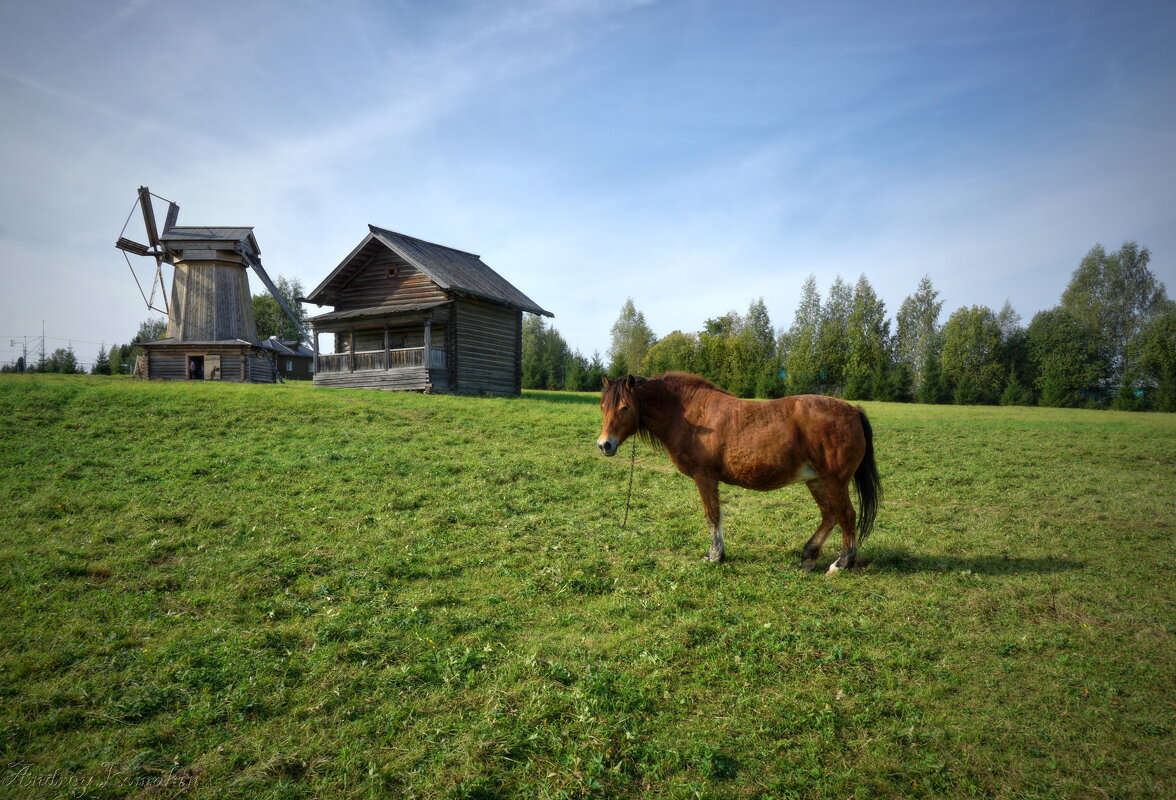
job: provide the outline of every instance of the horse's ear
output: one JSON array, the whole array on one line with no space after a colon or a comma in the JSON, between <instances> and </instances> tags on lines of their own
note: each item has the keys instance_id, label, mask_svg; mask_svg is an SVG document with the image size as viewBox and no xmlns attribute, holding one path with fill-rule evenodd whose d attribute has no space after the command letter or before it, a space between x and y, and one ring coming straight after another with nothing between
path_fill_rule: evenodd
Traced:
<instances>
[{"instance_id":1,"label":"horse's ear","mask_svg":"<svg viewBox=\"0 0 1176 800\"><path fill-rule=\"evenodd\" d=\"M635 377L631 374L626 377L625 381L625 385L627 389L632 390L634 386L635 382Z\"/></svg>"},{"instance_id":2,"label":"horse's ear","mask_svg":"<svg viewBox=\"0 0 1176 800\"><path fill-rule=\"evenodd\" d=\"M604 388L607 388L611 383L607 375L602 375L602 384Z\"/></svg>"}]
</instances>

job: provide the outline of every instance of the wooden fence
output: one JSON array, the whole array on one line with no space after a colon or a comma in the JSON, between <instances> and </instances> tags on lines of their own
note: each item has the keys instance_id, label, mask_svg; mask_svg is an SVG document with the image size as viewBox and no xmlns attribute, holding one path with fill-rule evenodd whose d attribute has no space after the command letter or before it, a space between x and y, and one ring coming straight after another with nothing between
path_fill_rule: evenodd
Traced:
<instances>
[{"instance_id":1,"label":"wooden fence","mask_svg":"<svg viewBox=\"0 0 1176 800\"><path fill-rule=\"evenodd\" d=\"M425 366L425 347L383 350L357 351L353 357L351 353L318 354L315 368L316 374L344 373L356 371L379 370L388 370L404 368L419 368ZM428 369L445 369L447 364L446 351L441 348L430 348Z\"/></svg>"}]
</instances>

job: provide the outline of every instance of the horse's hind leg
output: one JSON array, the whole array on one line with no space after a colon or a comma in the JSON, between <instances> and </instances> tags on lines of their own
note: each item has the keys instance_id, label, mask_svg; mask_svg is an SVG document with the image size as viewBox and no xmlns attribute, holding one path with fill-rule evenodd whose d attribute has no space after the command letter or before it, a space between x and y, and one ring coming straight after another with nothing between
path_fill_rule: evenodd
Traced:
<instances>
[{"instance_id":1,"label":"horse's hind leg","mask_svg":"<svg viewBox=\"0 0 1176 800\"><path fill-rule=\"evenodd\" d=\"M710 548L704 559L711 562L722 562L725 558L724 541L721 520L721 511L717 481L703 477L695 477L695 482L701 497L705 514L712 537Z\"/></svg>"},{"instance_id":2,"label":"horse's hind leg","mask_svg":"<svg viewBox=\"0 0 1176 800\"><path fill-rule=\"evenodd\" d=\"M816 531L803 548L801 559L801 566L807 573L814 570L822 548L833 528L837 523L837 519L833 512L825 487L821 480L817 479L806 483L821 512L821 522Z\"/></svg>"},{"instance_id":3,"label":"horse's hind leg","mask_svg":"<svg viewBox=\"0 0 1176 800\"><path fill-rule=\"evenodd\" d=\"M847 481L836 485L829 490L829 497L833 513L842 530L842 547L839 557L828 567L827 574L831 574L853 566L856 559L856 514L850 498L849 482Z\"/></svg>"}]
</instances>

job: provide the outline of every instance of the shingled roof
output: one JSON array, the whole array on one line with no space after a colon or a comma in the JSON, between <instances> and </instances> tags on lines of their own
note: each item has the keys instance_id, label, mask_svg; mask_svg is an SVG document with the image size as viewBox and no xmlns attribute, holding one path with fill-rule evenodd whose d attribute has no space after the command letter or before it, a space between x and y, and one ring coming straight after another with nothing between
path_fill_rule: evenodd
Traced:
<instances>
[{"instance_id":1,"label":"shingled roof","mask_svg":"<svg viewBox=\"0 0 1176 800\"><path fill-rule=\"evenodd\" d=\"M176 249L179 243L204 243L208 245L221 244L223 249L232 249L231 245L241 244L246 245L256 254L260 254L260 249L254 236L252 227L236 227L222 226L218 227L196 226L173 226L167 230L158 238L169 245L169 249Z\"/></svg>"},{"instance_id":2,"label":"shingled roof","mask_svg":"<svg viewBox=\"0 0 1176 800\"><path fill-rule=\"evenodd\" d=\"M484 299L524 311L549 317L554 315L539 306L482 261L478 255L418 239L369 224L370 233L336 268L329 276L306 297L307 302L334 304L325 297L330 295L330 288L337 281L346 280L353 270L362 269L366 262L359 254L374 241L379 242L421 271L442 289L454 294Z\"/></svg>"}]
</instances>

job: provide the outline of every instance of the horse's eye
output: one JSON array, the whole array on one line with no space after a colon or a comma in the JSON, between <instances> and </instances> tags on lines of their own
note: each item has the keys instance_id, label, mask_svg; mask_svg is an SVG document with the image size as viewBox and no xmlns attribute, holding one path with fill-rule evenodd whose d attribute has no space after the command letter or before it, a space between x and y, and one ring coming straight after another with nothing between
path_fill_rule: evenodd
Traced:
<instances>
[{"instance_id":1,"label":"horse's eye","mask_svg":"<svg viewBox=\"0 0 1176 800\"><path fill-rule=\"evenodd\" d=\"M622 406L620 409L620 413L624 414L628 414L629 408L626 406Z\"/></svg>"}]
</instances>

